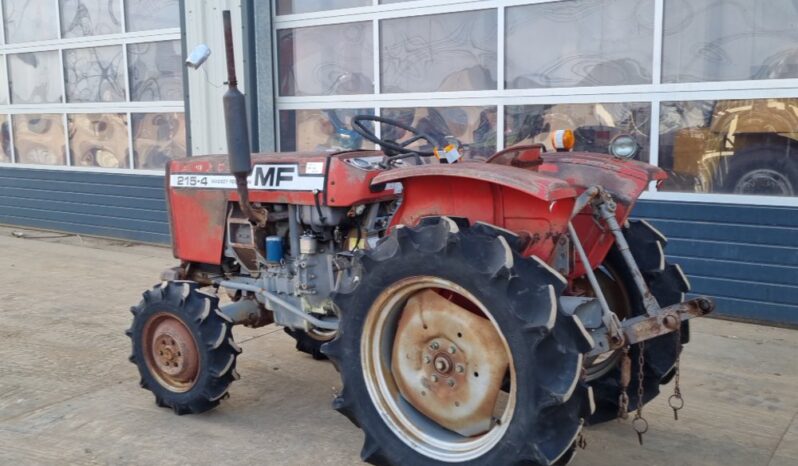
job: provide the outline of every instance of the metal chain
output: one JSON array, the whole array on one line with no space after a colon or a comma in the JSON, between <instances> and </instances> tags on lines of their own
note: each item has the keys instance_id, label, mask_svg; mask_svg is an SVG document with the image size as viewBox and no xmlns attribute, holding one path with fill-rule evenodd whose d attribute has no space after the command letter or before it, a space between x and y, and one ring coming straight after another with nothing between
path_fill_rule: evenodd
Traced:
<instances>
[{"instance_id":1,"label":"metal chain","mask_svg":"<svg viewBox=\"0 0 798 466\"><path fill-rule=\"evenodd\" d=\"M645 370L644 366L645 362L645 342L640 342L638 345L639 356L638 354L638 375L637 404L637 409L636 414L633 420L633 427L637 434L640 445L643 445L643 436L648 430L648 423L643 416L644 388L644 380Z\"/></svg>"},{"instance_id":2,"label":"metal chain","mask_svg":"<svg viewBox=\"0 0 798 466\"><path fill-rule=\"evenodd\" d=\"M677 359L674 368L675 372L674 381L675 382L673 394L668 398L668 403L674 413L674 419L678 421L678 411L684 407L685 403L680 387L680 368L681 346L681 325L679 325L675 333L676 335L676 339Z\"/></svg>"},{"instance_id":3,"label":"metal chain","mask_svg":"<svg viewBox=\"0 0 798 466\"><path fill-rule=\"evenodd\" d=\"M618 404L619 408L618 415L619 420L628 418L628 410L629 398L627 392L631 377L631 359L629 355L629 347L628 345L623 348L623 355L621 359L621 372L620 383L621 387Z\"/></svg>"}]
</instances>

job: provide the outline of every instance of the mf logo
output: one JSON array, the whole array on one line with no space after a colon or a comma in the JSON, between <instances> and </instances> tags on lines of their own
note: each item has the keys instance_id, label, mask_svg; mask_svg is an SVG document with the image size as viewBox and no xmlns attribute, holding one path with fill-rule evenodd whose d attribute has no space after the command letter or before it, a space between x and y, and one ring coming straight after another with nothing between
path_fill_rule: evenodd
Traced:
<instances>
[{"instance_id":1,"label":"mf logo","mask_svg":"<svg viewBox=\"0 0 798 466\"><path fill-rule=\"evenodd\" d=\"M253 175L253 181L254 187L261 188L280 188L282 184L289 184L293 182L296 171L296 166L259 165L255 167Z\"/></svg>"},{"instance_id":2,"label":"mf logo","mask_svg":"<svg viewBox=\"0 0 798 466\"><path fill-rule=\"evenodd\" d=\"M299 172L299 166L296 164L262 164L255 166L248 182L249 189L260 190L303 191L324 191L324 176L320 174L316 175L303 174Z\"/></svg>"}]
</instances>

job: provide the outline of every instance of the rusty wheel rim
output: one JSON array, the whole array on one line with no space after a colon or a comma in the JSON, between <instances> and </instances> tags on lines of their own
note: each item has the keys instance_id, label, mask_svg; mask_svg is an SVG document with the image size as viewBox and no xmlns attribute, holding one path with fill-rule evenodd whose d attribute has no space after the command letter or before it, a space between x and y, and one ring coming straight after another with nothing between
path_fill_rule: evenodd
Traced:
<instances>
[{"instance_id":1,"label":"rusty wheel rim","mask_svg":"<svg viewBox=\"0 0 798 466\"><path fill-rule=\"evenodd\" d=\"M380 415L392 432L410 447L431 458L447 462L459 462L472 460L485 454L501 440L511 421L516 403L516 375L509 346L492 314L479 300L466 290L453 282L436 277L420 276L399 281L382 292L372 305L364 324L361 346L363 375L370 397ZM405 340L399 324L412 298L430 290L453 294L468 301L471 306L468 312L480 313L495 334L491 350L494 354L503 350L506 356L504 368L497 366L493 372L501 371L501 378L490 386L497 394L487 430L477 431L470 435L456 432L440 424L441 418L434 419L420 402L412 402L403 395L403 389L407 389L407 377L400 373L399 361L409 355L395 353L396 348ZM413 368L420 364L428 367L429 376L436 375L438 380L433 382L422 373L422 386L428 389L421 395L436 401L433 384L440 383L440 390L454 392L467 386L469 378L481 376L470 365L476 357L472 346L469 351L458 350L469 346L458 339L461 333L454 329L449 338L439 337L425 341L424 348L418 348L418 360L410 363ZM470 409L469 399L446 399L456 409ZM496 380L483 372L479 382ZM509 387L504 383L509 379Z\"/></svg>"},{"instance_id":2,"label":"rusty wheel rim","mask_svg":"<svg viewBox=\"0 0 798 466\"><path fill-rule=\"evenodd\" d=\"M173 392L181 393L190 390L196 382L200 365L198 348L195 340L187 326L179 319L172 314L164 313L159 313L150 318L145 325L142 335L142 346L144 350L146 364L150 372L162 386Z\"/></svg>"}]
</instances>

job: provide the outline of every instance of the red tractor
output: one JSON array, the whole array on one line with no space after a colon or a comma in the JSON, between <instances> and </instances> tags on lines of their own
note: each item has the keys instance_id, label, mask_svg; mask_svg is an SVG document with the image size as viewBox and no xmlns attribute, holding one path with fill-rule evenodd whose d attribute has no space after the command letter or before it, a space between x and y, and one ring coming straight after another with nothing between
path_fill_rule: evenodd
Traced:
<instances>
[{"instance_id":1,"label":"red tractor","mask_svg":"<svg viewBox=\"0 0 798 466\"><path fill-rule=\"evenodd\" d=\"M411 148L420 140L440 149L445 143L400 122L376 116L355 116L353 130L380 147L379 151L250 154L242 95L236 90L234 71L229 63L230 89L225 97L229 154L173 160L166 176L174 255L181 262L134 307L130 336L142 386L154 393L157 404L181 414L202 412L217 406L237 376L235 368L240 349L233 340L232 326L278 324L297 340L297 349L334 362L344 385L332 406L365 431L362 459L375 464L441 465L446 464L566 464L573 454L583 424L604 422L637 410L637 432L645 431L641 409L677 371L682 344L688 340L687 320L710 313L715 305L705 297L684 300L689 285L680 268L664 259L665 237L645 221L628 220L636 200L650 182L666 178L658 167L603 154L546 151L538 144L500 151L486 162L441 163L433 154L452 155L457 147L432 151ZM403 141L381 140L370 127L373 122L410 135ZM220 288L233 300L220 307Z\"/></svg>"}]
</instances>

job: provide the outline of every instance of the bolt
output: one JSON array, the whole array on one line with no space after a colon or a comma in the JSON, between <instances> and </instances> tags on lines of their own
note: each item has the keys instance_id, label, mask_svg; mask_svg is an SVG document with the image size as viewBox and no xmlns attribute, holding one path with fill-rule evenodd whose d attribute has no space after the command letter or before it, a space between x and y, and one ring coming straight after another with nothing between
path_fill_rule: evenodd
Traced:
<instances>
[{"instance_id":1,"label":"bolt","mask_svg":"<svg viewBox=\"0 0 798 466\"><path fill-rule=\"evenodd\" d=\"M680 320L675 316L673 315L668 315L663 318L663 323L665 327L672 330L676 330L679 325Z\"/></svg>"},{"instance_id":2,"label":"bolt","mask_svg":"<svg viewBox=\"0 0 798 466\"><path fill-rule=\"evenodd\" d=\"M430 348L434 350L438 350L440 346L438 342L437 341L433 341L431 345L430 344Z\"/></svg>"},{"instance_id":3,"label":"bolt","mask_svg":"<svg viewBox=\"0 0 798 466\"><path fill-rule=\"evenodd\" d=\"M438 381L438 376L433 374L431 377L431 379L433 383L437 383Z\"/></svg>"},{"instance_id":4,"label":"bolt","mask_svg":"<svg viewBox=\"0 0 798 466\"><path fill-rule=\"evenodd\" d=\"M451 355L452 354L456 353L456 348L452 345L453 346L450 346L448 351Z\"/></svg>"},{"instance_id":5,"label":"bolt","mask_svg":"<svg viewBox=\"0 0 798 466\"><path fill-rule=\"evenodd\" d=\"M465 369L463 365L459 364L456 367L457 372L460 373L464 373Z\"/></svg>"},{"instance_id":6,"label":"bolt","mask_svg":"<svg viewBox=\"0 0 798 466\"><path fill-rule=\"evenodd\" d=\"M454 387L455 385L455 381L453 379L449 379L447 382L448 386L450 387Z\"/></svg>"}]
</instances>

